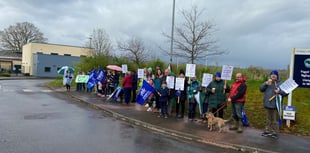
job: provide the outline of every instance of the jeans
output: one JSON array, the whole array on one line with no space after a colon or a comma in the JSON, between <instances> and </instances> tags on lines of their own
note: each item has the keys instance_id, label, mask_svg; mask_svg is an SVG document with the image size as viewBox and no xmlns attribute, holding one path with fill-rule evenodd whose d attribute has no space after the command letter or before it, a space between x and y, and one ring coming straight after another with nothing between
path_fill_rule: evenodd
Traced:
<instances>
[{"instance_id":1,"label":"jeans","mask_svg":"<svg viewBox=\"0 0 310 153\"><path fill-rule=\"evenodd\" d=\"M242 102L232 102L232 117L237 121L242 121L242 112L244 105L244 103Z\"/></svg>"}]
</instances>

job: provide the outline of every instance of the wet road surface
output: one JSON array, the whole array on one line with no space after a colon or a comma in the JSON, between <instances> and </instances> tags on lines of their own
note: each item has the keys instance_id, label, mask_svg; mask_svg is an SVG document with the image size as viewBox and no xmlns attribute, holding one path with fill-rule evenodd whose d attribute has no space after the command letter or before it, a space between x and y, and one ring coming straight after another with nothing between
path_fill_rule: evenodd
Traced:
<instances>
[{"instance_id":1,"label":"wet road surface","mask_svg":"<svg viewBox=\"0 0 310 153\"><path fill-rule=\"evenodd\" d=\"M115 119L111 117L99 110L95 110L75 101L65 94L52 91L40 85L50 80L0 80L0 152L3 153L160 153L173 152L184 153L193 152L197 153L202 152L238 152L236 151L205 145L177 140L175 138L167 137L157 133L143 129Z\"/></svg>"}]
</instances>

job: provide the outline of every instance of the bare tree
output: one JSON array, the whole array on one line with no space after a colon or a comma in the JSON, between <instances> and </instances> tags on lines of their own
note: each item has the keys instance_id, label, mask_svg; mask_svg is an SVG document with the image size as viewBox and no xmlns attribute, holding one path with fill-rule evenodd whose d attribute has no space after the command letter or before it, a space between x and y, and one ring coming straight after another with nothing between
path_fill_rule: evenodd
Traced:
<instances>
[{"instance_id":1,"label":"bare tree","mask_svg":"<svg viewBox=\"0 0 310 153\"><path fill-rule=\"evenodd\" d=\"M204 10L198 10L197 6L192 6L191 11L182 10L181 13L182 17L184 17L184 22L176 27L176 32L173 40L174 44L174 51L173 55L181 57L186 58L192 63L196 60L201 59L205 59L210 56L216 55L220 55L225 53L225 51L219 51L216 45L217 41L212 38L212 35L215 31L215 25L207 21L200 21ZM170 35L164 33L164 36L172 39ZM167 52L167 54L171 54Z\"/></svg>"},{"instance_id":2,"label":"bare tree","mask_svg":"<svg viewBox=\"0 0 310 153\"><path fill-rule=\"evenodd\" d=\"M90 48L94 48L95 55L101 55L110 56L112 48L112 44L110 40L109 36L104 29L94 29L91 35L89 45Z\"/></svg>"},{"instance_id":3,"label":"bare tree","mask_svg":"<svg viewBox=\"0 0 310 153\"><path fill-rule=\"evenodd\" d=\"M24 22L20 23L16 23L16 25L12 25L0 32L0 40L1 46L5 49L20 52L22 52L22 49L23 45L24 45L31 42L44 43L47 41L47 38L44 38L43 33L36 27L31 23L27 22Z\"/></svg>"},{"instance_id":4,"label":"bare tree","mask_svg":"<svg viewBox=\"0 0 310 153\"><path fill-rule=\"evenodd\" d=\"M118 42L118 48L121 50L129 53L127 57L140 67L141 64L146 61L148 55L143 43L143 41L135 38L133 38L125 42Z\"/></svg>"}]
</instances>

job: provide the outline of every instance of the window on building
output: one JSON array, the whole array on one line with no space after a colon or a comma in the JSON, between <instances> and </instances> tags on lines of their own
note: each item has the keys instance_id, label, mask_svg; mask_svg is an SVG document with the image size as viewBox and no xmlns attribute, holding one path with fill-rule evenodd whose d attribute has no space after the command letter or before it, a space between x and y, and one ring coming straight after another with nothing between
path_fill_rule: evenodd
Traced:
<instances>
[{"instance_id":1,"label":"window on building","mask_svg":"<svg viewBox=\"0 0 310 153\"><path fill-rule=\"evenodd\" d=\"M51 67L45 67L44 70L44 72L51 72Z\"/></svg>"},{"instance_id":2,"label":"window on building","mask_svg":"<svg viewBox=\"0 0 310 153\"><path fill-rule=\"evenodd\" d=\"M58 55L58 53L51 53L51 55Z\"/></svg>"},{"instance_id":3,"label":"window on building","mask_svg":"<svg viewBox=\"0 0 310 153\"><path fill-rule=\"evenodd\" d=\"M64 54L64 56L71 56L71 54Z\"/></svg>"}]
</instances>

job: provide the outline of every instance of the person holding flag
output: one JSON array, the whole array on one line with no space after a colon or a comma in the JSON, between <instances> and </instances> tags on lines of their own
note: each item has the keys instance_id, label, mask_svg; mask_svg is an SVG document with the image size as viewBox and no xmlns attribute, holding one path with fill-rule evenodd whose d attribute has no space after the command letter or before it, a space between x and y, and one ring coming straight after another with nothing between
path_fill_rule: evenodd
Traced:
<instances>
[{"instance_id":1,"label":"person holding flag","mask_svg":"<svg viewBox=\"0 0 310 153\"><path fill-rule=\"evenodd\" d=\"M282 82L281 82L279 78L279 74L277 70L274 70L270 72L270 78L266 81L260 86L259 90L264 93L263 104L266 111L266 126L264 131L261 135L266 137L270 136L274 138L278 138L279 127L278 122L280 120L281 116L279 109L281 109L282 105L282 96L286 96L287 94L279 88Z\"/></svg>"}]
</instances>

